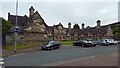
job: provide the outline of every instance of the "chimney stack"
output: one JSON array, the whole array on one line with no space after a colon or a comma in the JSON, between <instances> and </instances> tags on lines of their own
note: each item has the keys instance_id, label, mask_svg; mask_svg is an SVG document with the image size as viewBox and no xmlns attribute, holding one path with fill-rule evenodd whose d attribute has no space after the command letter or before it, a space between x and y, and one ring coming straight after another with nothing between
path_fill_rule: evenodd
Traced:
<instances>
[{"instance_id":1,"label":"chimney stack","mask_svg":"<svg viewBox=\"0 0 120 68\"><path fill-rule=\"evenodd\" d=\"M84 29L85 25L86 24L82 23L82 29Z\"/></svg>"},{"instance_id":2,"label":"chimney stack","mask_svg":"<svg viewBox=\"0 0 120 68\"><path fill-rule=\"evenodd\" d=\"M10 12L8 12L8 21L10 18Z\"/></svg>"},{"instance_id":3,"label":"chimney stack","mask_svg":"<svg viewBox=\"0 0 120 68\"><path fill-rule=\"evenodd\" d=\"M97 20L97 28L100 28L101 24L101 21L99 20Z\"/></svg>"},{"instance_id":4,"label":"chimney stack","mask_svg":"<svg viewBox=\"0 0 120 68\"><path fill-rule=\"evenodd\" d=\"M34 14L34 10L35 10L32 5L31 8L29 10L29 17L30 17Z\"/></svg>"},{"instance_id":5,"label":"chimney stack","mask_svg":"<svg viewBox=\"0 0 120 68\"><path fill-rule=\"evenodd\" d=\"M68 28L71 29L71 23L69 21L68 26Z\"/></svg>"}]
</instances>

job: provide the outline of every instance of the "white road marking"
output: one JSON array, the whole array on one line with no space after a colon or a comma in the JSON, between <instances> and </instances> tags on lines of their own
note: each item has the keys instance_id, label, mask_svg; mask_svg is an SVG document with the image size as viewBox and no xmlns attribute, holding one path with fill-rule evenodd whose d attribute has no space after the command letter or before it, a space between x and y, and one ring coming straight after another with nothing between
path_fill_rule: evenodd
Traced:
<instances>
[{"instance_id":1,"label":"white road marking","mask_svg":"<svg viewBox=\"0 0 120 68\"><path fill-rule=\"evenodd\" d=\"M93 58L96 56L91 56Z\"/></svg>"},{"instance_id":2,"label":"white road marking","mask_svg":"<svg viewBox=\"0 0 120 68\"><path fill-rule=\"evenodd\" d=\"M21 53L23 54L19 54L8 56L11 57L22 55L27 54L25 53Z\"/></svg>"}]
</instances>

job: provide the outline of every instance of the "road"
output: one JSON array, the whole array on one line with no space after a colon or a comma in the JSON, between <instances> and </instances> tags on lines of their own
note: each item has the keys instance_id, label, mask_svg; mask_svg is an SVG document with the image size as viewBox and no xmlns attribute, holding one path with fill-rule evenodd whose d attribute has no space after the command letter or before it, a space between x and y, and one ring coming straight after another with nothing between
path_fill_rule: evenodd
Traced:
<instances>
[{"instance_id":1,"label":"road","mask_svg":"<svg viewBox=\"0 0 120 68\"><path fill-rule=\"evenodd\" d=\"M111 45L109 46L100 46L83 48L78 46L64 46L59 49L51 50L52 51L47 51L39 50L35 52L25 53L11 56L7 57L4 58L5 66L43 66L56 63L65 61L72 60L80 58L91 57L101 55L106 55L110 54L115 53L117 54L118 50L118 45Z\"/></svg>"}]
</instances>

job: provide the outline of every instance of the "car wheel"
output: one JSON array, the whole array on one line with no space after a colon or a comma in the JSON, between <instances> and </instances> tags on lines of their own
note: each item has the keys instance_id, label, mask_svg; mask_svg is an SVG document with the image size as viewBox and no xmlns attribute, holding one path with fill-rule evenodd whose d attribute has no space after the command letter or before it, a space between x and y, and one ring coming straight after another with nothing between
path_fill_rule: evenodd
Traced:
<instances>
[{"instance_id":1,"label":"car wheel","mask_svg":"<svg viewBox=\"0 0 120 68\"><path fill-rule=\"evenodd\" d=\"M108 44L105 45L108 46Z\"/></svg>"},{"instance_id":2,"label":"car wheel","mask_svg":"<svg viewBox=\"0 0 120 68\"><path fill-rule=\"evenodd\" d=\"M58 46L59 49L61 46Z\"/></svg>"},{"instance_id":3,"label":"car wheel","mask_svg":"<svg viewBox=\"0 0 120 68\"><path fill-rule=\"evenodd\" d=\"M52 50L55 48L51 47L51 51Z\"/></svg>"},{"instance_id":4,"label":"car wheel","mask_svg":"<svg viewBox=\"0 0 120 68\"><path fill-rule=\"evenodd\" d=\"M96 45L93 45L94 48Z\"/></svg>"},{"instance_id":5,"label":"car wheel","mask_svg":"<svg viewBox=\"0 0 120 68\"><path fill-rule=\"evenodd\" d=\"M41 47L41 50L43 50L43 47Z\"/></svg>"},{"instance_id":6,"label":"car wheel","mask_svg":"<svg viewBox=\"0 0 120 68\"><path fill-rule=\"evenodd\" d=\"M105 46L105 44L102 44L102 46Z\"/></svg>"},{"instance_id":7,"label":"car wheel","mask_svg":"<svg viewBox=\"0 0 120 68\"><path fill-rule=\"evenodd\" d=\"M72 45L75 46L75 44Z\"/></svg>"},{"instance_id":8,"label":"car wheel","mask_svg":"<svg viewBox=\"0 0 120 68\"><path fill-rule=\"evenodd\" d=\"M84 47L84 45L81 45L81 47Z\"/></svg>"}]
</instances>

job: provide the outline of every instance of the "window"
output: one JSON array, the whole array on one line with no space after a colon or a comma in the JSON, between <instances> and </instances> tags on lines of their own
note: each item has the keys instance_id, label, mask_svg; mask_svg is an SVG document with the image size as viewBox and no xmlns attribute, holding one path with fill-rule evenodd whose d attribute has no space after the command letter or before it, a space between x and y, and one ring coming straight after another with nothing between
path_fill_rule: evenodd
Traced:
<instances>
[{"instance_id":1,"label":"window","mask_svg":"<svg viewBox=\"0 0 120 68\"><path fill-rule=\"evenodd\" d=\"M55 42L51 41L46 44L49 44L50 45L54 43Z\"/></svg>"}]
</instances>

